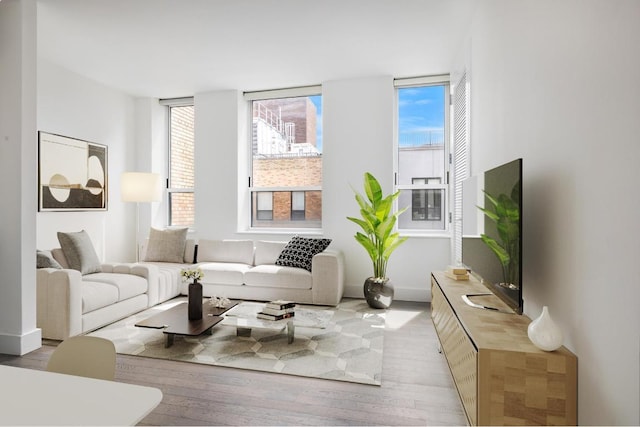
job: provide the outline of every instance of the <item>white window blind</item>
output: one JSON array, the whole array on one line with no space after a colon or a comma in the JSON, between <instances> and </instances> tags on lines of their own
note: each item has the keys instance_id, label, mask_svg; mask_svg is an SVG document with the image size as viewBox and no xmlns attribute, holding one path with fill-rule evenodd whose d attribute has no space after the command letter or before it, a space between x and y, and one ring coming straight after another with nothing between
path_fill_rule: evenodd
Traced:
<instances>
[{"instance_id":1,"label":"white window blind","mask_svg":"<svg viewBox=\"0 0 640 427\"><path fill-rule=\"evenodd\" d=\"M462 262L462 183L470 174L469 131L469 111L467 78L465 72L456 85L454 89L453 111L454 139L453 180L454 184L453 231L453 260L457 264Z\"/></svg>"}]
</instances>

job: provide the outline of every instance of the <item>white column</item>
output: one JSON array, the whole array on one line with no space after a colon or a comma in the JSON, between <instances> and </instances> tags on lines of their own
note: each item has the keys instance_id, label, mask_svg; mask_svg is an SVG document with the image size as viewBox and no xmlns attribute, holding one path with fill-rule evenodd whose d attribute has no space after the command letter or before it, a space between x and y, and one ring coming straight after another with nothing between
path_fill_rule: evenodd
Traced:
<instances>
[{"instance_id":1,"label":"white column","mask_svg":"<svg viewBox=\"0 0 640 427\"><path fill-rule=\"evenodd\" d=\"M21 355L41 347L41 332L36 326L35 245L36 237L37 183L36 68L36 33L37 21L35 0L5 0L0 2L0 63L2 67L0 75L0 156L0 199L3 203L0 218L0 353Z\"/></svg>"}]
</instances>

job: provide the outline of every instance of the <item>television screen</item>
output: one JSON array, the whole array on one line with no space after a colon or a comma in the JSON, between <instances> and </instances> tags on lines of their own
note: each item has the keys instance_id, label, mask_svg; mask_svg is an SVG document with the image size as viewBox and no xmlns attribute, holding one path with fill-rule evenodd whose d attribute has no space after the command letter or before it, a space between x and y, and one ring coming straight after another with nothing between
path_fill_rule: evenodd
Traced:
<instances>
[{"instance_id":1,"label":"television screen","mask_svg":"<svg viewBox=\"0 0 640 427\"><path fill-rule=\"evenodd\" d=\"M483 174L469 178L463 182L463 215L462 262L488 289L499 297L517 313L521 315L523 310L522 289L522 159L518 159L487 171Z\"/></svg>"}]
</instances>

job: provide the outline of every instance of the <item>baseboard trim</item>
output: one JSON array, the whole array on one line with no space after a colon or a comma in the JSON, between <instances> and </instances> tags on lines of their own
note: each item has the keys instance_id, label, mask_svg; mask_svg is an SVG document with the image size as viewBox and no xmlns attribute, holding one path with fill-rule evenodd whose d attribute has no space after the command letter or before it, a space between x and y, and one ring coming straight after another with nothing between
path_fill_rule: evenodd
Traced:
<instances>
[{"instance_id":1,"label":"baseboard trim","mask_svg":"<svg viewBox=\"0 0 640 427\"><path fill-rule=\"evenodd\" d=\"M41 329L37 328L22 335L2 334L0 332L0 353L5 354L21 356L42 347L42 336Z\"/></svg>"}]
</instances>

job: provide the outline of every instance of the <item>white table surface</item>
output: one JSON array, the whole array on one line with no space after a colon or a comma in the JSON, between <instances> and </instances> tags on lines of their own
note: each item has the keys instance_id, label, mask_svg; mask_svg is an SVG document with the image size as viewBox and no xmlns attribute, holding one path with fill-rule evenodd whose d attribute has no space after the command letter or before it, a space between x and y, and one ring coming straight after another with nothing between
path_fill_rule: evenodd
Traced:
<instances>
[{"instance_id":1,"label":"white table surface","mask_svg":"<svg viewBox=\"0 0 640 427\"><path fill-rule=\"evenodd\" d=\"M0 365L0 425L136 425L162 401L162 392L156 388L55 373L44 371Z\"/></svg>"}]
</instances>

